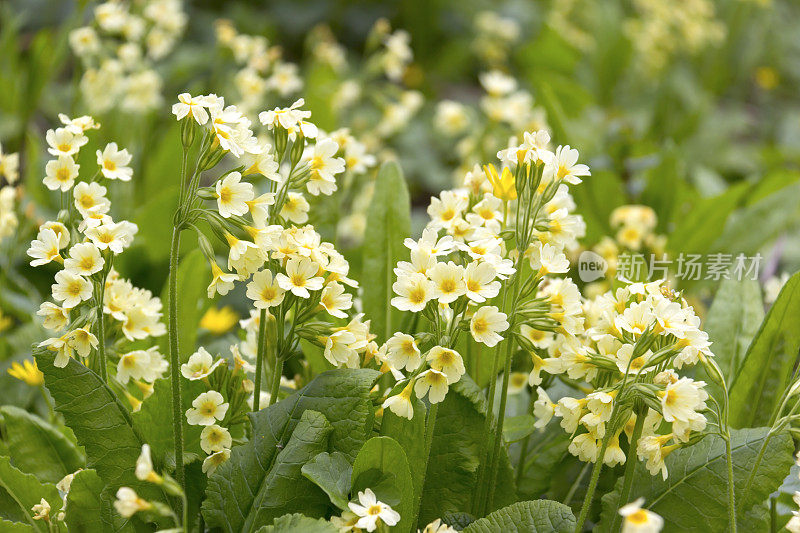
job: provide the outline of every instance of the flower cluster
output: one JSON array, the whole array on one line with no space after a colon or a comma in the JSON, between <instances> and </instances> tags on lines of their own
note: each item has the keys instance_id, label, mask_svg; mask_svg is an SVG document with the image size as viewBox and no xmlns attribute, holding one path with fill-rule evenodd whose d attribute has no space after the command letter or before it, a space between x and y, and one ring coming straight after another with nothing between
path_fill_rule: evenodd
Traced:
<instances>
[{"instance_id":1,"label":"flower cluster","mask_svg":"<svg viewBox=\"0 0 800 533\"><path fill-rule=\"evenodd\" d=\"M505 164L500 173L490 164L483 173L476 171L467 174L462 188L444 192L432 200L428 210L430 220L419 241L406 240L411 261L397 263L392 305L400 310L420 313L432 324L436 342L423 359L431 366L425 370L416 340L427 343L428 335L395 334L378 353L383 354L392 370L413 372L406 387L398 394L390 396L383 405L397 414L410 417L411 385L421 398L430 389L429 400L435 404L443 399L450 385L459 380L465 369L460 355L453 350L461 330L469 330L474 341L493 348L501 342L507 330L525 347L532 351L551 331L573 336L583 332L583 319L579 291L571 281L553 276L567 272L569 265L563 249L575 247L584 230L583 220L570 212L575 207L565 183L580 183L580 177L590 174L587 166L577 164L577 151L561 146L554 153L547 149L549 135L542 131L525 134L525 143L500 152L497 157ZM513 305L507 308L508 288L501 306L514 311L512 319L498 306L488 304L507 286L525 279L523 286L513 290Z\"/></svg>"},{"instance_id":2,"label":"flower cluster","mask_svg":"<svg viewBox=\"0 0 800 533\"><path fill-rule=\"evenodd\" d=\"M162 302L147 290L136 288L113 269L114 258L130 246L137 231L136 224L123 220L116 223L110 215L111 206L103 180L131 180L130 155L112 142L102 151L97 151L98 168L91 177L80 178L80 166L75 161L79 151L88 141L85 132L99 127L90 116L85 116L74 119L61 115L63 126L47 132L48 152L55 157L47 163L44 184L51 190L62 191L62 208L57 221L48 221L41 225L27 252L34 267L54 263L64 267L56 273L52 290L53 302L43 302L37 314L42 317L44 327L61 334L39 344L56 353L55 366L64 367L75 353L86 362L92 351L98 348L98 354L92 365L106 375L106 356L104 337L113 331L121 336L114 344L114 355L119 356L116 375L118 383L126 386L132 378L146 396L151 390L150 384L167 370L167 363L155 348L124 351L125 345L151 337L163 335L167 329L161 321ZM129 395L135 407L141 402ZM106 325L106 314L114 321Z\"/></svg>"},{"instance_id":3,"label":"flower cluster","mask_svg":"<svg viewBox=\"0 0 800 533\"><path fill-rule=\"evenodd\" d=\"M670 9L658 0L635 0L633 4L637 12L636 16L629 19L625 29L643 65L651 72L656 72L664 68L671 57L682 54L693 55L711 46L718 45L725 37L726 29L724 24L715 18L714 3L708 0L690 0L683 2L680 10Z\"/></svg>"},{"instance_id":4,"label":"flower cluster","mask_svg":"<svg viewBox=\"0 0 800 533\"><path fill-rule=\"evenodd\" d=\"M554 415L561 417L561 425L572 437L569 451L584 461L596 462L605 443L604 462L609 465L626 463L626 456L619 443L623 432L640 459L646 461L647 468L654 475L660 472L665 479L668 475L664 459L670 452L690 441L695 433L705 430L707 421L704 412L708 396L704 382L681 376L676 372L685 366L692 366L713 356L707 334L699 329L700 319L681 296L672 292L662 281L648 283L633 283L585 302L586 332L578 337L559 335L549 340L545 357L534 364L534 372L541 370L553 375L565 375L569 380L589 383L586 396L578 399L567 395L554 404L543 389L539 387L535 411L538 427L544 427Z\"/></svg>"},{"instance_id":5,"label":"flower cluster","mask_svg":"<svg viewBox=\"0 0 800 533\"><path fill-rule=\"evenodd\" d=\"M68 37L72 50L81 60L86 69L82 77L80 85L84 100L94 113L104 113L118 105L122 111L133 112L155 109L162 101L161 90L162 80L154 65L170 52L183 32L187 19L180 0L148 0L140 2L127 2L111 0L95 6L93 23L73 30Z\"/></svg>"},{"instance_id":6,"label":"flower cluster","mask_svg":"<svg viewBox=\"0 0 800 533\"><path fill-rule=\"evenodd\" d=\"M609 280L616 277L619 264L619 256L623 253L637 253L648 254L661 260L665 258L666 236L655 232L658 222L656 213L651 207L643 205L624 205L614 209L610 216L610 225L616 232L614 237L605 236L591 249L605 260L608 267L606 275ZM609 289L608 283L604 281L597 281L592 283L587 288L587 294L594 295ZM619 272L624 276L625 272Z\"/></svg>"}]
</instances>

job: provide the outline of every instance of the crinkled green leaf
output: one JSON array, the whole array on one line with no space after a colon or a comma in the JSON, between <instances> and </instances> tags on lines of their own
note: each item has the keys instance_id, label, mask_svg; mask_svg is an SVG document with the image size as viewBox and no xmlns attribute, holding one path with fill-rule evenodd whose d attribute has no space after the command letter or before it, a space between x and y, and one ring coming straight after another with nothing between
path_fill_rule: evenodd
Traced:
<instances>
[{"instance_id":1,"label":"crinkled green leaf","mask_svg":"<svg viewBox=\"0 0 800 533\"><path fill-rule=\"evenodd\" d=\"M134 530L129 521L121 517L113 508L109 498L103 498L104 484L94 470L80 470L73 478L67 497L65 521L71 533L91 533L101 531L125 532Z\"/></svg>"},{"instance_id":2,"label":"crinkled green leaf","mask_svg":"<svg viewBox=\"0 0 800 533\"><path fill-rule=\"evenodd\" d=\"M487 516L472 523L463 530L466 533L524 533L571 533L577 524L571 509L567 506L551 500L535 500L530 501L518 502L495 511Z\"/></svg>"},{"instance_id":3,"label":"crinkled green leaf","mask_svg":"<svg viewBox=\"0 0 800 533\"><path fill-rule=\"evenodd\" d=\"M408 259L408 251L403 244L403 240L410 235L410 203L408 191L399 165L395 162L388 162L383 164L379 172L372 201L367 214L366 231L363 247L363 272L369 282L363 284L363 310L371 320L371 331L377 335L379 340L385 340L399 327L402 314L389 303L393 296L394 268L399 261Z\"/></svg>"},{"instance_id":4,"label":"crinkled green leaf","mask_svg":"<svg viewBox=\"0 0 800 533\"><path fill-rule=\"evenodd\" d=\"M667 480L662 480L661 475L651 476L641 462L637 463L630 498L645 498L645 507L659 514L665 521L664 533L728 531L728 504L727 467L724 440L716 435L708 435L695 445L673 451L665 460L669 474ZM738 531L763 531L769 526L761 521L766 516L757 509L780 486L793 463L793 446L791 437L786 433L773 435L757 468L756 460L768 431L767 427L732 431L731 439ZM614 491L603 496L601 520L599 531L609 531L610 523L621 505L629 502L618 502L622 479L618 479ZM746 486L752 475L753 483Z\"/></svg>"},{"instance_id":5,"label":"crinkled green leaf","mask_svg":"<svg viewBox=\"0 0 800 533\"><path fill-rule=\"evenodd\" d=\"M0 409L6 429L6 442L13 465L25 472L33 474L42 481L56 483L65 476L84 466L85 458L79 447L54 426L46 422L37 416L17 407L5 406Z\"/></svg>"},{"instance_id":6,"label":"crinkled green leaf","mask_svg":"<svg viewBox=\"0 0 800 533\"><path fill-rule=\"evenodd\" d=\"M27 533L36 531L33 526L27 523L16 522L0 519L0 531L3 531L5 533Z\"/></svg>"},{"instance_id":7,"label":"crinkled green leaf","mask_svg":"<svg viewBox=\"0 0 800 533\"><path fill-rule=\"evenodd\" d=\"M767 425L791 377L800 349L800 273L796 273L785 284L778 297L766 316L748 349L743 362L730 388L730 425L740 428Z\"/></svg>"},{"instance_id":8,"label":"crinkled green leaf","mask_svg":"<svg viewBox=\"0 0 800 533\"><path fill-rule=\"evenodd\" d=\"M412 479L407 458L403 449L398 442L389 437L382 436L373 438L366 442L357 456L353 465L352 480L352 491L354 495L369 488L376 494L377 499L389 505L400 514L400 521L392 529L402 533L410 532L413 525L413 509L415 504Z\"/></svg>"},{"instance_id":9,"label":"crinkled green leaf","mask_svg":"<svg viewBox=\"0 0 800 533\"><path fill-rule=\"evenodd\" d=\"M172 394L171 383L168 378L162 378L155 381L153 385L153 394L143 401L140 411L131 414L135 426L144 439L150 446L153 459L160 464L166 464L171 469L175 466L174 452L172 418ZM185 416L181 416L184 427L184 462L202 454L200 443L201 426L189 425ZM202 381L182 380L182 413L189 409L193 400L200 394L206 391L206 387Z\"/></svg>"},{"instance_id":10,"label":"crinkled green leaf","mask_svg":"<svg viewBox=\"0 0 800 533\"><path fill-rule=\"evenodd\" d=\"M328 447L328 440L333 428L323 415L316 411L305 410L285 447L278 452L276 459L254 499L252 509L243 527L246 531L271 523L274 519L287 513L301 511L308 515L318 517L323 516L328 507L328 499L322 490L301 474L301 467Z\"/></svg>"},{"instance_id":11,"label":"crinkled green leaf","mask_svg":"<svg viewBox=\"0 0 800 533\"><path fill-rule=\"evenodd\" d=\"M104 384L99 376L74 359L70 359L65 368L56 368L53 364L55 354L47 349L36 353L36 361L45 378L45 385L55 401L55 409L63 415L66 423L73 430L79 444L85 449L87 468L94 469L112 494L121 486L133 487L142 497L150 499L163 499L163 493L152 484L139 481L134 474L135 463L141 451L143 441L133 426L130 414L112 391Z\"/></svg>"},{"instance_id":12,"label":"crinkled green leaf","mask_svg":"<svg viewBox=\"0 0 800 533\"><path fill-rule=\"evenodd\" d=\"M336 506L343 510L347 510L351 485L352 466L345 456L339 452L323 452L301 467L302 474L325 492Z\"/></svg>"},{"instance_id":13,"label":"crinkled green leaf","mask_svg":"<svg viewBox=\"0 0 800 533\"><path fill-rule=\"evenodd\" d=\"M311 518L298 513L293 514L287 514L275 519L274 524L260 528L256 533L338 533L338 529L329 522L321 519Z\"/></svg>"},{"instance_id":14,"label":"crinkled green leaf","mask_svg":"<svg viewBox=\"0 0 800 533\"><path fill-rule=\"evenodd\" d=\"M528 453L526 457L526 465L523 476L519 479L517 488L519 496L526 499L537 499L546 494L550 489L554 476L561 467L561 462L567 452L570 440L569 435L558 427L557 423L542 431L533 433L528 443Z\"/></svg>"},{"instance_id":15,"label":"crinkled green leaf","mask_svg":"<svg viewBox=\"0 0 800 533\"><path fill-rule=\"evenodd\" d=\"M306 386L280 402L251 415L253 429L251 442L233 448L230 460L225 463L209 478L203 512L207 525L231 532L247 531L246 526L252 521L249 517L257 511L254 507L255 500L276 460L279 450L287 444L304 411L310 409L320 412L332 426L329 451L339 451L350 460L354 459L371 430L374 410L368 393L379 375L377 371L365 369L337 369L320 374Z\"/></svg>"},{"instance_id":16,"label":"crinkled green leaf","mask_svg":"<svg viewBox=\"0 0 800 533\"><path fill-rule=\"evenodd\" d=\"M483 450L485 439L485 400L477 386L468 376L464 376L460 381L451 387L445 399L439 407L425 480L418 524L425 524L449 512L472 511L472 498L476 490L477 478L480 462L487 458ZM495 487L494 508L502 507L516 501L514 476L505 448L501 447L501 454Z\"/></svg>"},{"instance_id":17,"label":"crinkled green leaf","mask_svg":"<svg viewBox=\"0 0 800 533\"><path fill-rule=\"evenodd\" d=\"M55 516L62 505L62 501L54 484L40 482L33 474L25 473L12 466L9 458L0 456L0 486L9 494L11 502L18 507L12 511L19 512L32 527L39 531L48 532L47 524L43 521L34 520L31 508L39 503L43 497L51 505L51 513Z\"/></svg>"}]
</instances>

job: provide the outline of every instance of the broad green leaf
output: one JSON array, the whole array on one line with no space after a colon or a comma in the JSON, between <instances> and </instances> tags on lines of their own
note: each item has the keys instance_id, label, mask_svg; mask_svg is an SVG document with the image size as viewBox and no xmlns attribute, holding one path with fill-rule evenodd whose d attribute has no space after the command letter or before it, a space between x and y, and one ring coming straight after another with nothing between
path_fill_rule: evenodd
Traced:
<instances>
[{"instance_id":1,"label":"broad green leaf","mask_svg":"<svg viewBox=\"0 0 800 533\"><path fill-rule=\"evenodd\" d=\"M211 302L207 297L207 286L210 281L210 268L201 250L195 249L181 259L178 268L177 294L179 295L178 308L178 337L180 358L181 362L186 362L195 350L199 321ZM169 354L168 335L163 335L160 340L159 345L162 354ZM166 310L169 305L168 280L162 291L161 299ZM188 233L184 232L184 238L188 237Z\"/></svg>"},{"instance_id":2,"label":"broad green leaf","mask_svg":"<svg viewBox=\"0 0 800 533\"><path fill-rule=\"evenodd\" d=\"M532 434L535 430L534 426L535 420L533 416L529 414L517 415L519 416L507 417L504 419L503 430L503 438L506 443L510 443L517 442Z\"/></svg>"},{"instance_id":3,"label":"broad green leaf","mask_svg":"<svg viewBox=\"0 0 800 533\"><path fill-rule=\"evenodd\" d=\"M325 491L332 503L343 510L347 510L351 485L352 466L345 456L339 452L332 453L322 452L301 467L301 471L303 475Z\"/></svg>"},{"instance_id":4,"label":"broad green leaf","mask_svg":"<svg viewBox=\"0 0 800 533\"><path fill-rule=\"evenodd\" d=\"M154 460L173 469L175 465L172 417L172 392L170 379L162 378L155 381L153 385L153 394L143 401L140 411L132 413L133 424L151 448L152 456ZM181 415L184 427L184 463L203 456L200 444L201 426L187 424L185 416ZM181 379L182 394L182 413L189 409L193 400L200 394L206 391L206 387L202 381L193 381Z\"/></svg>"},{"instance_id":5,"label":"broad green leaf","mask_svg":"<svg viewBox=\"0 0 800 533\"><path fill-rule=\"evenodd\" d=\"M70 359L65 368L56 368L53 364L55 354L47 349L36 353L36 361L45 378L45 384L55 402L55 409L63 415L66 423L74 432L78 442L86 451L86 467L94 469L107 486L107 490L113 493L121 486L133 487L142 497L150 499L163 499L163 494L151 484L139 481L134 474L135 463L140 453L143 442L133 426L130 414L111 390L104 384L99 376L74 359Z\"/></svg>"},{"instance_id":6,"label":"broad green leaf","mask_svg":"<svg viewBox=\"0 0 800 533\"><path fill-rule=\"evenodd\" d=\"M389 505L400 514L400 521L392 529L402 533L409 533L413 525L413 509L415 504L412 480L408 460L403 449L398 442L391 438L382 436L373 438L366 442L354 461L352 475L352 491L354 495L368 488L372 489L378 500Z\"/></svg>"},{"instance_id":7,"label":"broad green leaf","mask_svg":"<svg viewBox=\"0 0 800 533\"><path fill-rule=\"evenodd\" d=\"M332 427L328 451L339 451L352 461L370 433L373 420L373 406L368 394L379 374L377 371L362 369L336 369L321 374L303 388L281 401L250 416L253 428L251 441L233 449L230 460L225 463L209 478L203 512L207 525L231 532L247 531L247 525L252 523L251 515L256 513L255 500L276 460L279 449L286 446L304 411L310 409L320 412Z\"/></svg>"},{"instance_id":8,"label":"broad green leaf","mask_svg":"<svg viewBox=\"0 0 800 533\"><path fill-rule=\"evenodd\" d=\"M411 420L396 415L389 410L384 410L381 426L381 434L392 438L400 444L407 457L413 482L415 502L419 500L422 490L425 477L425 440L426 410L425 405L418 399L414 397L414 413Z\"/></svg>"},{"instance_id":9,"label":"broad green leaf","mask_svg":"<svg viewBox=\"0 0 800 533\"><path fill-rule=\"evenodd\" d=\"M570 508L558 502L547 500L535 500L518 502L495 511L485 517L475 521L464 529L464 533L495 533L499 532L508 533L567 533L572 532L576 525L576 520Z\"/></svg>"},{"instance_id":10,"label":"broad green leaf","mask_svg":"<svg viewBox=\"0 0 800 533\"><path fill-rule=\"evenodd\" d=\"M285 447L278 452L275 462L265 479L254 499L252 512L245 523L243 530L251 530L263 525L268 525L276 518L288 513L301 511L315 517L323 516L328 507L328 499L321 489L302 476L301 467L328 447L328 441L333 428L323 415L313 410L305 410Z\"/></svg>"},{"instance_id":11,"label":"broad green leaf","mask_svg":"<svg viewBox=\"0 0 800 533\"><path fill-rule=\"evenodd\" d=\"M260 528L257 533L338 533L339 530L329 522L322 519L311 518L298 513L293 514L287 514L275 519L274 524Z\"/></svg>"},{"instance_id":12,"label":"broad green leaf","mask_svg":"<svg viewBox=\"0 0 800 533\"><path fill-rule=\"evenodd\" d=\"M394 268L398 261L407 259L408 251L403 244L403 240L410 235L410 203L408 191L400 167L394 162L387 162L380 168L372 201L367 214L366 232L363 247L363 265L362 272L367 283L363 284L363 310L372 321L371 331L377 335L379 341L385 340L399 327L402 315L398 310L392 307L390 302L393 296Z\"/></svg>"},{"instance_id":13,"label":"broad green leaf","mask_svg":"<svg viewBox=\"0 0 800 533\"><path fill-rule=\"evenodd\" d=\"M481 461L485 460L487 455L484 451L486 406L482 393L468 376L464 376L459 382L451 387L445 399L439 406L423 492L418 524L425 524L449 512L472 511L472 498L476 490L477 476ZM496 509L517 501L514 476L505 448L500 447L501 456L496 480L494 503Z\"/></svg>"},{"instance_id":14,"label":"broad green leaf","mask_svg":"<svg viewBox=\"0 0 800 533\"><path fill-rule=\"evenodd\" d=\"M586 244L592 244L597 242L605 235L612 234L609 221L611 213L614 209L625 202L624 187L616 173L605 171L595 173L594 180L587 180L578 187L573 188L575 200L577 205L576 212L582 215L586 222Z\"/></svg>"},{"instance_id":15,"label":"broad green leaf","mask_svg":"<svg viewBox=\"0 0 800 533\"><path fill-rule=\"evenodd\" d=\"M42 483L32 474L25 473L12 466L9 458L0 456L0 485L8 494L13 502L19 508L14 510L20 514L36 530L46 532L48 528L45 522L34 520L31 509L35 505L39 504L42 497L51 505L51 513L55 516L62 506L62 501L54 484Z\"/></svg>"},{"instance_id":16,"label":"broad green leaf","mask_svg":"<svg viewBox=\"0 0 800 533\"><path fill-rule=\"evenodd\" d=\"M6 430L6 442L13 465L25 472L33 474L43 482L57 483L65 476L84 466L85 458L75 443L71 441L58 429L40 418L22 409L11 406L0 407Z\"/></svg>"},{"instance_id":17,"label":"broad green leaf","mask_svg":"<svg viewBox=\"0 0 800 533\"><path fill-rule=\"evenodd\" d=\"M759 282L754 280L724 280L720 285L705 321L704 327L712 344L711 349L728 383L734 379L741 364L746 351L764 318L764 309ZM708 388L717 399L721 393L715 383L709 382Z\"/></svg>"},{"instance_id":18,"label":"broad green leaf","mask_svg":"<svg viewBox=\"0 0 800 533\"><path fill-rule=\"evenodd\" d=\"M742 428L769 424L771 415L791 377L800 347L800 273L796 273L785 284L778 297L766 316L748 349L744 359L730 387L730 424L734 427Z\"/></svg>"},{"instance_id":19,"label":"broad green leaf","mask_svg":"<svg viewBox=\"0 0 800 533\"><path fill-rule=\"evenodd\" d=\"M82 470L75 474L67 496L65 521L71 533L90 533L98 531L132 531L133 529L129 522L116 513L108 499L104 500L101 496L104 490L104 484L94 470Z\"/></svg>"},{"instance_id":20,"label":"broad green leaf","mask_svg":"<svg viewBox=\"0 0 800 533\"><path fill-rule=\"evenodd\" d=\"M637 462L630 498L645 498L645 507L659 514L665 521L664 533L675 532L689 532L728 531L727 467L724 440L716 435L708 435L695 445L673 451L666 459L669 476L663 481L660 475L652 476L641 462ZM767 524L759 523L763 515L756 510L781 483L793 463L793 446L791 437L785 433L773 435L760 462L756 465L757 457L768 431L767 427L732 431L731 442L738 530L743 531L764 531L768 529ZM627 502L618 502L622 482L620 477L613 491L603 497L600 531L608 531L619 507ZM754 481L747 487L751 475Z\"/></svg>"}]
</instances>

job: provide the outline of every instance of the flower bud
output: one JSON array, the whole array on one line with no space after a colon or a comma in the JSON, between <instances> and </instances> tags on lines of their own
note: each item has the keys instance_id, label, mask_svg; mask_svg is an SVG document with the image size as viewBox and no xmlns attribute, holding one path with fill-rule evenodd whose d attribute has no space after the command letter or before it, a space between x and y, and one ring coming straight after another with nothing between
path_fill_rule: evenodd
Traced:
<instances>
[{"instance_id":1,"label":"flower bud","mask_svg":"<svg viewBox=\"0 0 800 533\"><path fill-rule=\"evenodd\" d=\"M305 145L305 138L299 131L292 145L290 155L290 162L292 168L296 167L302 157L304 151Z\"/></svg>"}]
</instances>

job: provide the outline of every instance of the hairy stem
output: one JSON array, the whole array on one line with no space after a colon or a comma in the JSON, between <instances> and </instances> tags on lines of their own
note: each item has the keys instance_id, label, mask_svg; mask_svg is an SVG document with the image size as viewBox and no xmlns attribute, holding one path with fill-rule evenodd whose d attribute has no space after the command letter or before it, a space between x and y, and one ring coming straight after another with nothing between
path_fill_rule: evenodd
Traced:
<instances>
[{"instance_id":1,"label":"hairy stem","mask_svg":"<svg viewBox=\"0 0 800 533\"><path fill-rule=\"evenodd\" d=\"M107 360L105 350L105 327L103 306L104 302L105 276L97 286L97 328L96 335L98 343L97 351L98 355L100 372L101 377L104 383L108 383Z\"/></svg>"},{"instance_id":2,"label":"hairy stem","mask_svg":"<svg viewBox=\"0 0 800 533\"><path fill-rule=\"evenodd\" d=\"M169 313L168 328L169 342L170 376L172 395L172 408L173 430L175 461L175 474L176 480L185 494L185 480L183 458L183 421L180 366L181 362L179 353L178 336L178 293L177 286L178 262L181 226L176 224L173 229L171 244L168 288L169 294Z\"/></svg>"},{"instance_id":3,"label":"hairy stem","mask_svg":"<svg viewBox=\"0 0 800 533\"><path fill-rule=\"evenodd\" d=\"M581 533L591 507L592 502L602 468L606 449L609 441L610 434L607 432L605 437L602 442L601 448L596 461L593 467L589 485L581 509L574 532Z\"/></svg>"},{"instance_id":4,"label":"hairy stem","mask_svg":"<svg viewBox=\"0 0 800 533\"><path fill-rule=\"evenodd\" d=\"M257 356L254 381L253 411L258 411L260 407L260 392L261 394L263 364L266 348L266 324L267 320L266 313L266 309L262 309L260 313L257 347Z\"/></svg>"},{"instance_id":5,"label":"hairy stem","mask_svg":"<svg viewBox=\"0 0 800 533\"><path fill-rule=\"evenodd\" d=\"M641 413L637 413L634 429L629 444L624 475L623 485L618 502L619 507L629 503L633 480L633 475L636 469L637 457L636 453L638 441L641 435L648 408ZM615 513L612 524L611 531L615 531L619 523L620 515Z\"/></svg>"},{"instance_id":6,"label":"hairy stem","mask_svg":"<svg viewBox=\"0 0 800 533\"><path fill-rule=\"evenodd\" d=\"M732 451L731 448L730 436L729 434L725 436L726 450L727 473L728 479L728 502L729 524L729 529L731 533L736 533L737 531L734 482L733 471ZM727 423L726 425L726 432L727 430Z\"/></svg>"},{"instance_id":7,"label":"hairy stem","mask_svg":"<svg viewBox=\"0 0 800 533\"><path fill-rule=\"evenodd\" d=\"M500 455L500 451L503 441L503 437L502 433L506 409L507 399L514 345L513 338L510 334L506 336L506 351L500 402L497 422L495 427L494 436L494 443L491 458L489 473L487 480L488 484L487 488L488 494L485 507L484 512L488 513L492 507L495 490L495 481L499 464Z\"/></svg>"},{"instance_id":8,"label":"hairy stem","mask_svg":"<svg viewBox=\"0 0 800 533\"><path fill-rule=\"evenodd\" d=\"M427 475L427 470L433 438L438 410L438 403L434 404L431 404L427 415L425 433L425 447L424 462L422 470L425 475ZM417 526L422 496L421 492L417 495L414 510L414 517L412 523L413 525L411 531L417 531Z\"/></svg>"}]
</instances>

